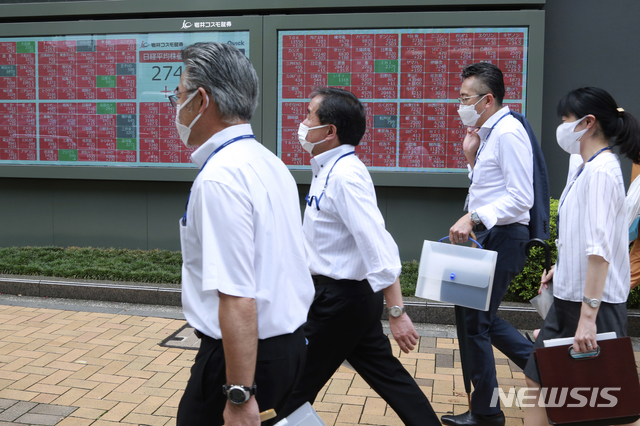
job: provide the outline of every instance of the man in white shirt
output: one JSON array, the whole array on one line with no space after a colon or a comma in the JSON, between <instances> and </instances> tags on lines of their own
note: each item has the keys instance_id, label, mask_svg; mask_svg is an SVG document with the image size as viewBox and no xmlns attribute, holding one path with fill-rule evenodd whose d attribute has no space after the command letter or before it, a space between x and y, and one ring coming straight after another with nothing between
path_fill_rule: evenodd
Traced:
<instances>
[{"instance_id":1,"label":"man in white shirt","mask_svg":"<svg viewBox=\"0 0 640 426\"><path fill-rule=\"evenodd\" d=\"M201 339L201 345L178 409L177 422L179 426L210 425L260 425L259 412L270 409L280 410L302 373L306 349L302 327L313 297L313 286L307 265L302 238L297 187L285 164L255 140L249 121L257 105L258 78L249 60L234 46L216 43L197 43L182 50L184 69L176 94L170 98L176 110L176 124L181 138L186 145L199 147L192 155L192 160L200 170L192 186L184 217L179 221L183 261L182 276L182 299L185 317Z\"/></svg>"},{"instance_id":2,"label":"man in white shirt","mask_svg":"<svg viewBox=\"0 0 640 426\"><path fill-rule=\"evenodd\" d=\"M407 353L414 348L419 337L403 306L399 280L401 265L397 246L385 227L383 218L377 206L375 190L367 168L354 153L366 129L365 107L352 93L336 88L320 88L312 92L307 117L300 127L299 138L303 147L314 156L311 160L313 175L303 222L304 242L316 291L305 327L305 334L308 340L307 362L303 376L283 411L285 416L307 401L313 403L319 391L346 359L363 378L395 411L406 425L440 424L429 402L416 382L393 355L389 340L382 331L383 292L390 313L389 322L392 333L401 350Z\"/></svg>"},{"instance_id":3,"label":"man in white shirt","mask_svg":"<svg viewBox=\"0 0 640 426\"><path fill-rule=\"evenodd\" d=\"M498 255L489 311L480 311L467 308L466 323L469 336L468 340L471 357L471 376L474 387L472 398L471 411L458 415L444 415L441 421L447 425L504 425L505 419L499 406L491 406L492 395L498 386L492 344L523 369L533 346L511 325L497 316L497 310L511 281L522 269L526 261L525 245L529 238L529 211L534 203L532 146L527 133L521 123L511 115L508 106L502 106L505 89L502 71L494 65L487 63L478 63L466 67L462 74L459 114L464 124L468 126L467 133L463 143L464 152L469 164L471 184L468 199L468 212L451 227L449 234L452 244L466 242L472 229L485 249L497 251Z\"/></svg>"}]
</instances>

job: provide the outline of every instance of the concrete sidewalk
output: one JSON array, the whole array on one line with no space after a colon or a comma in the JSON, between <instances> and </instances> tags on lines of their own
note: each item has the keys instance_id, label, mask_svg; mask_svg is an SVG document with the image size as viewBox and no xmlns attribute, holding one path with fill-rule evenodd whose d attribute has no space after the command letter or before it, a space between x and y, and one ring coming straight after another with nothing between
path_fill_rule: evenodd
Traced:
<instances>
[{"instance_id":1,"label":"concrete sidewalk","mask_svg":"<svg viewBox=\"0 0 640 426\"><path fill-rule=\"evenodd\" d=\"M2 296L0 300L0 425L59 425L63 426L152 425L174 425L177 407L197 351L185 348L160 346L161 342L172 336L186 324L179 314L158 312L140 316L127 309L114 309L113 304L102 307L85 308L75 305L47 305L37 301L30 303L24 299L19 302ZM454 328L450 327L442 331L422 330L418 348L409 354L402 354L392 339L395 354L415 378L438 414L461 413L467 410L467 402L462 379L457 340L452 337ZM349 366L342 366L322 390L314 406L327 425L401 425L399 418ZM496 351L496 364L500 386L505 389L524 387L524 377L520 369ZM504 409L508 425L521 425L523 413L519 407ZM185 347L190 345L189 329L185 328L167 343ZM636 361L640 363L640 352L636 352Z\"/></svg>"}]
</instances>

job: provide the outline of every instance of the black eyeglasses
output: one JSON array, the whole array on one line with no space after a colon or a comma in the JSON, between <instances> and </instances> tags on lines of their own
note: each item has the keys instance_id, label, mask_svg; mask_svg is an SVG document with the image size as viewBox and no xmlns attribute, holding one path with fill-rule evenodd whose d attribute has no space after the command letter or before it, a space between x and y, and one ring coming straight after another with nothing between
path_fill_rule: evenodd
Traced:
<instances>
[{"instance_id":1,"label":"black eyeglasses","mask_svg":"<svg viewBox=\"0 0 640 426\"><path fill-rule=\"evenodd\" d=\"M173 108L177 109L178 103L177 104L178 99L178 95L185 93L190 93L198 90L198 88L194 88L196 89L192 89L181 92L176 92L168 97L169 101Z\"/></svg>"}]
</instances>

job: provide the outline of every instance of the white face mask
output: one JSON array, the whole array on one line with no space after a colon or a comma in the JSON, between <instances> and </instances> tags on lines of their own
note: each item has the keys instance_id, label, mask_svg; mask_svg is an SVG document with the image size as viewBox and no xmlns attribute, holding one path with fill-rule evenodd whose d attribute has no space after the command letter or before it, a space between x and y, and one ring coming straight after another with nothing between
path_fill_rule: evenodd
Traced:
<instances>
[{"instance_id":1,"label":"white face mask","mask_svg":"<svg viewBox=\"0 0 640 426\"><path fill-rule=\"evenodd\" d=\"M193 99L199 91L195 91L188 97L186 101L181 104L177 105L176 112L176 117L175 121L177 130L179 134L180 138L186 147L193 147L188 142L191 130L193 126L198 120L201 117L202 113L198 114L194 119L189 126L184 125L180 123L179 114L181 109ZM207 103L205 109L208 107L209 101L208 95L206 97Z\"/></svg>"},{"instance_id":2,"label":"white face mask","mask_svg":"<svg viewBox=\"0 0 640 426\"><path fill-rule=\"evenodd\" d=\"M580 122L586 118L586 116L578 120L571 122L560 124L557 128L556 134L558 145L565 151L570 154L580 154L580 139L588 131L588 128L575 133L575 129Z\"/></svg>"},{"instance_id":3,"label":"white face mask","mask_svg":"<svg viewBox=\"0 0 640 426\"><path fill-rule=\"evenodd\" d=\"M461 119L462 123L466 126L472 127L476 125L477 121L486 110L486 109L481 113L477 113L474 107L488 95L483 95L475 104L471 105L460 105L457 111Z\"/></svg>"},{"instance_id":4,"label":"white face mask","mask_svg":"<svg viewBox=\"0 0 640 426\"><path fill-rule=\"evenodd\" d=\"M304 150L311 154L314 146L323 142L327 140L325 138L321 141L313 143L306 140L307 135L310 130L321 128L329 126L329 124L317 126L309 128L309 127L302 123L301 123L299 127L298 134L298 138L301 145Z\"/></svg>"}]
</instances>

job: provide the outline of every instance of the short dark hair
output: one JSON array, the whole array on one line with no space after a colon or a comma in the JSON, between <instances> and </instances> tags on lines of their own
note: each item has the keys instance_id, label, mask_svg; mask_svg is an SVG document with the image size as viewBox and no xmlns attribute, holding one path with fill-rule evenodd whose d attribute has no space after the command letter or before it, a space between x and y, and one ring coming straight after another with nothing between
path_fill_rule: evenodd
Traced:
<instances>
[{"instance_id":1,"label":"short dark hair","mask_svg":"<svg viewBox=\"0 0 640 426\"><path fill-rule=\"evenodd\" d=\"M568 117L572 116L580 119L588 115L594 115L605 138L614 146L619 146L619 152L637 164L640 163L640 124L634 116L620 108L613 97L603 89L594 87L584 87L571 91L560 100L557 109L558 117Z\"/></svg>"},{"instance_id":2,"label":"short dark hair","mask_svg":"<svg viewBox=\"0 0 640 426\"><path fill-rule=\"evenodd\" d=\"M505 88L503 74L501 70L496 66L490 63L485 62L481 62L466 66L461 74L462 80L464 80L470 77L475 77L484 87L480 91L480 93L491 93L497 101L498 105L502 105L505 93Z\"/></svg>"},{"instance_id":3,"label":"short dark hair","mask_svg":"<svg viewBox=\"0 0 640 426\"><path fill-rule=\"evenodd\" d=\"M346 144L357 146L362 138L366 130L366 114L364 106L355 95L348 91L337 88L316 88L310 95L311 99L317 96L321 96L322 100L316 112L321 124L332 124L336 126L338 138L341 144Z\"/></svg>"}]
</instances>

